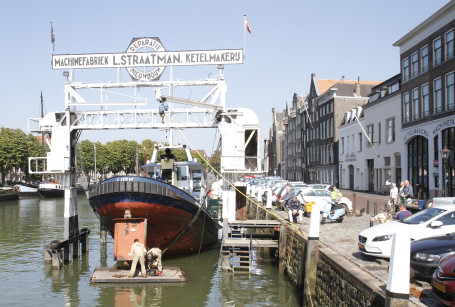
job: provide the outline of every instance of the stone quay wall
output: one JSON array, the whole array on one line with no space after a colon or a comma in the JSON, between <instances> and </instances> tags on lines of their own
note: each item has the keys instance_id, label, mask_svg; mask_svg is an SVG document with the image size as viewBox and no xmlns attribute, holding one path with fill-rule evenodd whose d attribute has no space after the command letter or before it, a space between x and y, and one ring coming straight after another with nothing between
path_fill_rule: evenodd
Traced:
<instances>
[{"instance_id":1,"label":"stone quay wall","mask_svg":"<svg viewBox=\"0 0 455 307\"><path fill-rule=\"evenodd\" d=\"M315 294L313 300L314 306L385 306L385 298L384 285L378 280L338 253L323 244L319 244L319 251L315 257L318 258L316 278ZM308 235L295 225L282 224L279 245L279 265L280 271L283 271L293 283L301 294L303 305L308 305L305 302L305 295L307 299L310 292L308 283L305 285L305 266L308 243ZM262 207L247 201L247 219L277 219L274 215L285 217L285 212L273 211L273 213L268 212Z\"/></svg>"}]
</instances>

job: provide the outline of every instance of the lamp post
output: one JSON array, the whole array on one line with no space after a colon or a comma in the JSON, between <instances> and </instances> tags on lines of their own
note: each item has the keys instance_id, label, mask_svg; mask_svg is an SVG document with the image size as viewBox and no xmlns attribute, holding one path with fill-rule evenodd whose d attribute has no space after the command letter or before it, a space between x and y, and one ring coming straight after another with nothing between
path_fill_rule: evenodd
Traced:
<instances>
[{"instance_id":1,"label":"lamp post","mask_svg":"<svg viewBox=\"0 0 455 307\"><path fill-rule=\"evenodd\" d=\"M443 195L445 198L448 194L448 184L446 181L446 173L448 169L448 161L451 151L451 150L447 148L447 146L446 145L442 151L441 149L441 155L443 162Z\"/></svg>"}]
</instances>

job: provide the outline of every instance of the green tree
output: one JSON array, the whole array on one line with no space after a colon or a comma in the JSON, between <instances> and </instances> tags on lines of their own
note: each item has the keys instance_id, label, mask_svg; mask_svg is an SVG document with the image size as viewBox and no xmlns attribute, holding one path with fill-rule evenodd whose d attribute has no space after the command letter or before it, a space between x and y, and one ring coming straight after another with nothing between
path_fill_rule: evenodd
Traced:
<instances>
[{"instance_id":1,"label":"green tree","mask_svg":"<svg viewBox=\"0 0 455 307\"><path fill-rule=\"evenodd\" d=\"M219 172L220 172L221 162L221 152L220 150L216 150L213 154L211 158L209 160L210 165L214 168Z\"/></svg>"}]
</instances>

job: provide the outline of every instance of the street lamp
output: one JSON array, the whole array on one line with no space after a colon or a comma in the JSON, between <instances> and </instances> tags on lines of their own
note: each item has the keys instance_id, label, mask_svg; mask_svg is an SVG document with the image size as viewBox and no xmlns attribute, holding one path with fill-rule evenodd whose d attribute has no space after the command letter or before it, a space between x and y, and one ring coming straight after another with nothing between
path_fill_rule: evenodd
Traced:
<instances>
[{"instance_id":1,"label":"street lamp","mask_svg":"<svg viewBox=\"0 0 455 307\"><path fill-rule=\"evenodd\" d=\"M448 169L448 161L451 151L451 150L447 148L447 144L442 151L441 149L441 155L443 162L443 196L447 196L448 194L448 184L446 181L446 173Z\"/></svg>"}]
</instances>

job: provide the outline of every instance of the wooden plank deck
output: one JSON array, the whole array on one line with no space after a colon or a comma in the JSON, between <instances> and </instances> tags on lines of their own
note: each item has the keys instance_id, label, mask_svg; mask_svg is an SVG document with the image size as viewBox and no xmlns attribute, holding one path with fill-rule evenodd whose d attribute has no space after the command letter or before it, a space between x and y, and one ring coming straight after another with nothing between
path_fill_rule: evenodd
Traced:
<instances>
[{"instance_id":1,"label":"wooden plank deck","mask_svg":"<svg viewBox=\"0 0 455 307\"><path fill-rule=\"evenodd\" d=\"M252 239L252 248L265 247L278 248L278 240L270 240L272 239L266 240L256 239ZM225 239L222 244L224 246L229 246L227 247L234 246L249 246L250 242L250 239Z\"/></svg>"},{"instance_id":2,"label":"wooden plank deck","mask_svg":"<svg viewBox=\"0 0 455 307\"><path fill-rule=\"evenodd\" d=\"M91 278L91 283L171 283L182 282L186 281L184 274L179 268L175 267L163 267L163 271L161 276L148 276L144 278L140 276L136 276L132 278L129 277L129 270L122 270L114 268L104 267L97 267L94 272Z\"/></svg>"},{"instance_id":3,"label":"wooden plank deck","mask_svg":"<svg viewBox=\"0 0 455 307\"><path fill-rule=\"evenodd\" d=\"M236 221L230 221L229 220L228 225L232 227L233 226L243 227L250 228L273 228L277 226L281 226L281 222L277 220L238 220Z\"/></svg>"}]
</instances>

